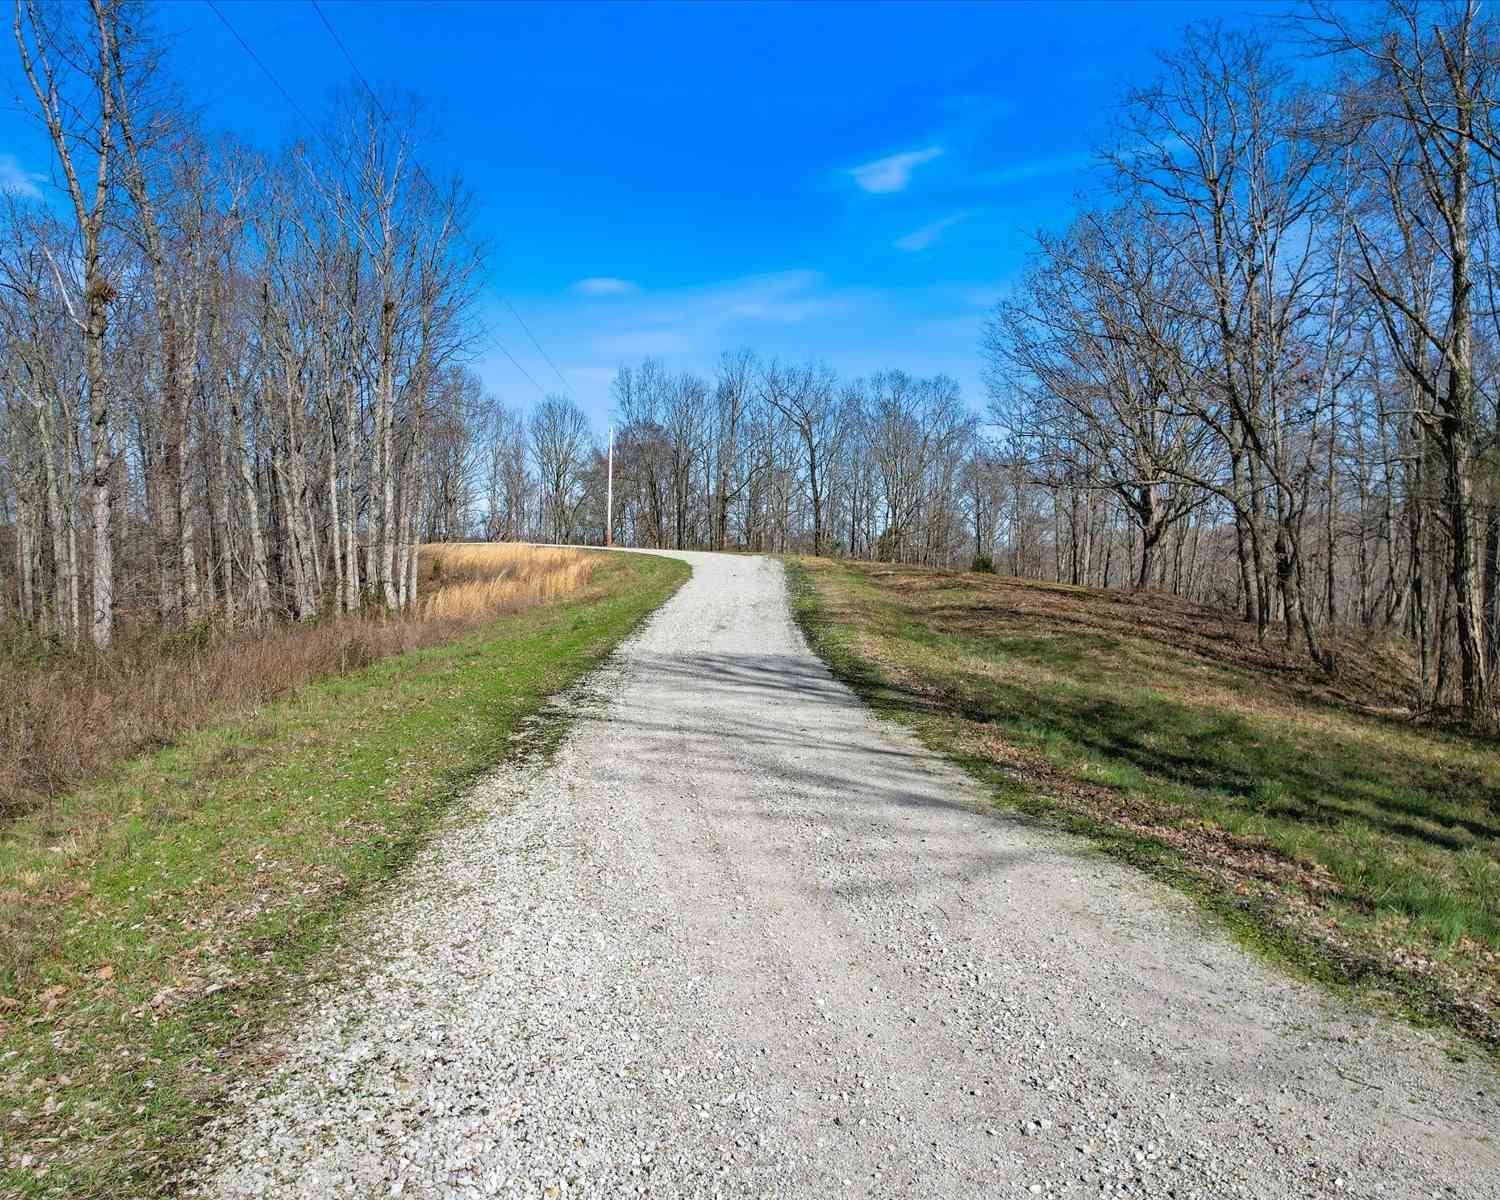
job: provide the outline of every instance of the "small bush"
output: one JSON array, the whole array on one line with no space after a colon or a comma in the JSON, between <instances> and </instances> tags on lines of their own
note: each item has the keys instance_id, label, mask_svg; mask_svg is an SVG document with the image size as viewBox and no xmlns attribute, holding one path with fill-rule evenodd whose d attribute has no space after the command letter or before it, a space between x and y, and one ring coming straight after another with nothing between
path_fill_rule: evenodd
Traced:
<instances>
[{"instance_id":1,"label":"small bush","mask_svg":"<svg viewBox=\"0 0 1500 1200\"><path fill-rule=\"evenodd\" d=\"M995 574L996 570L993 560L989 554L977 554L973 560L970 570L976 573Z\"/></svg>"},{"instance_id":2,"label":"small bush","mask_svg":"<svg viewBox=\"0 0 1500 1200\"><path fill-rule=\"evenodd\" d=\"M216 628L213 622L206 620L201 620L164 634L160 639L159 650L164 658L182 658L205 651L215 639Z\"/></svg>"}]
</instances>

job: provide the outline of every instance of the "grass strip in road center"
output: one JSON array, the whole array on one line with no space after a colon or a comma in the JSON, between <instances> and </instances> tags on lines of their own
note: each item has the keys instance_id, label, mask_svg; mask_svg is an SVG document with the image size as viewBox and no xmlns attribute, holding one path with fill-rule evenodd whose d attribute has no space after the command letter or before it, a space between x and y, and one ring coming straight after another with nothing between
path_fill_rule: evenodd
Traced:
<instances>
[{"instance_id":1,"label":"grass strip in road center","mask_svg":"<svg viewBox=\"0 0 1500 1200\"><path fill-rule=\"evenodd\" d=\"M355 674L311 684L247 719L198 730L166 750L139 758L0 832L0 1196L120 1198L168 1193L197 1158L203 1121L221 1102L230 1073L253 1068L255 1047L267 1028L290 1012L308 982L327 972L344 915L412 858L455 798L514 748L513 734L548 698L595 666L690 575L685 564L656 556L607 555L580 597L506 616L461 641L388 659Z\"/></svg>"}]
</instances>

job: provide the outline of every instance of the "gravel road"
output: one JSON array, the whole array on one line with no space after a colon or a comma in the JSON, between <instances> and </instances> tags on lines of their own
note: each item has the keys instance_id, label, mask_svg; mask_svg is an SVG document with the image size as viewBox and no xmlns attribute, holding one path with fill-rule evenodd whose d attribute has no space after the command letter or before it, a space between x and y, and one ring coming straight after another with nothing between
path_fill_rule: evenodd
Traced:
<instances>
[{"instance_id":1,"label":"gravel road","mask_svg":"<svg viewBox=\"0 0 1500 1200\"><path fill-rule=\"evenodd\" d=\"M1066 839L993 814L973 783L864 710L809 652L790 618L780 564L763 558L685 554L695 576L570 702L583 710L551 762L508 768L487 783L394 895L364 914L343 982L318 997L267 1077L246 1080L199 1190L215 1197L443 1196L1315 1197L1500 1197L1500 1076L1482 1061L1450 1062L1440 1039L1360 1013L1258 963L1200 922L1180 897Z\"/></svg>"}]
</instances>

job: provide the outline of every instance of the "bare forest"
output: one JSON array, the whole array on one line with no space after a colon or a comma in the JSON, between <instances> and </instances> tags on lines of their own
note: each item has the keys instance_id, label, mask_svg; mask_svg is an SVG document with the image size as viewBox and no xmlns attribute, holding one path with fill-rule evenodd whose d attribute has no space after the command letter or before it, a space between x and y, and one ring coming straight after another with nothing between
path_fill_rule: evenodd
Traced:
<instances>
[{"instance_id":1,"label":"bare forest","mask_svg":"<svg viewBox=\"0 0 1500 1200\"><path fill-rule=\"evenodd\" d=\"M235 623L356 610L368 602L405 610L417 600L416 548L441 506L442 456L455 426L472 420L478 385L464 364L473 339L479 252L464 232L467 198L459 182L435 183L420 167L422 120L414 105L353 87L338 95L306 138L270 160L221 133L200 128L161 70L142 7L113 0L66 7L21 0L15 7L14 38L22 76L53 147L53 172L66 203L5 197L0 243L5 393L0 422L0 518L7 546L5 600L22 625L67 644L109 647L119 621L177 629L213 618Z\"/></svg>"},{"instance_id":2,"label":"bare forest","mask_svg":"<svg viewBox=\"0 0 1500 1200\"><path fill-rule=\"evenodd\" d=\"M1123 528L1134 580L1238 611L1264 637L1274 628L1331 672L1338 668L1327 634L1344 629L1409 638L1429 704L1456 703L1472 724L1494 726L1500 543L1496 438L1497 151L1496 90L1500 53L1493 16L1473 4L1431 5L1399 0L1381 8L1307 7L1292 24L1268 24L1266 37L1198 27L1161 60L1161 74L1128 93L1094 193L1067 230L1042 237L1025 282L1000 305L984 337L993 416L1051 515L1050 570L1073 583L1112 583L1106 558Z\"/></svg>"},{"instance_id":3,"label":"bare forest","mask_svg":"<svg viewBox=\"0 0 1500 1200\"><path fill-rule=\"evenodd\" d=\"M889 370L858 378L738 348L704 376L651 360L619 368L609 434L567 393L523 405L487 395L471 365L485 338L477 313L487 267L465 224L470 204L461 181L435 182L420 166L426 133L417 105L352 84L336 96L301 140L271 159L195 122L159 67L143 9L113 0L66 8L18 3L13 35L32 107L51 137L60 202L5 196L0 261L5 387L0 423L0 600L14 626L65 644L107 646L119 621L170 629L209 621L239 624L416 604L419 544L470 539L604 542L609 439L613 437L613 542L618 545L801 552L1003 572L1081 585L1162 589L1230 611L1334 672L1341 634L1408 640L1428 704L1493 727L1500 673L1500 470L1497 466L1497 281L1500 41L1491 15L1467 4L1318 9L1248 32L1197 26L1122 101L1072 223L1038 235L1031 267L975 333L989 395L984 412L949 379Z\"/></svg>"}]
</instances>

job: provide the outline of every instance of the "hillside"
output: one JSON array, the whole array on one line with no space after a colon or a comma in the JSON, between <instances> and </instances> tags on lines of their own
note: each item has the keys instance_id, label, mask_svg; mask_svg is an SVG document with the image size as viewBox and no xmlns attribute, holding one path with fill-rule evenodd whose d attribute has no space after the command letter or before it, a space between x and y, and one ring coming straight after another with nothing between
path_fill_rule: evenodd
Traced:
<instances>
[{"instance_id":1,"label":"hillside","mask_svg":"<svg viewBox=\"0 0 1500 1200\"><path fill-rule=\"evenodd\" d=\"M1299 968L1500 1044L1500 746L1414 721L1409 668L1397 652L1344 641L1331 679L1277 644L1258 645L1248 626L1166 595L1108 592L984 575L807 559L795 568L799 617L824 661L888 715L915 727L923 739L992 783L997 802L1088 835L1104 848L1188 890L1247 940Z\"/></svg>"}]
</instances>

